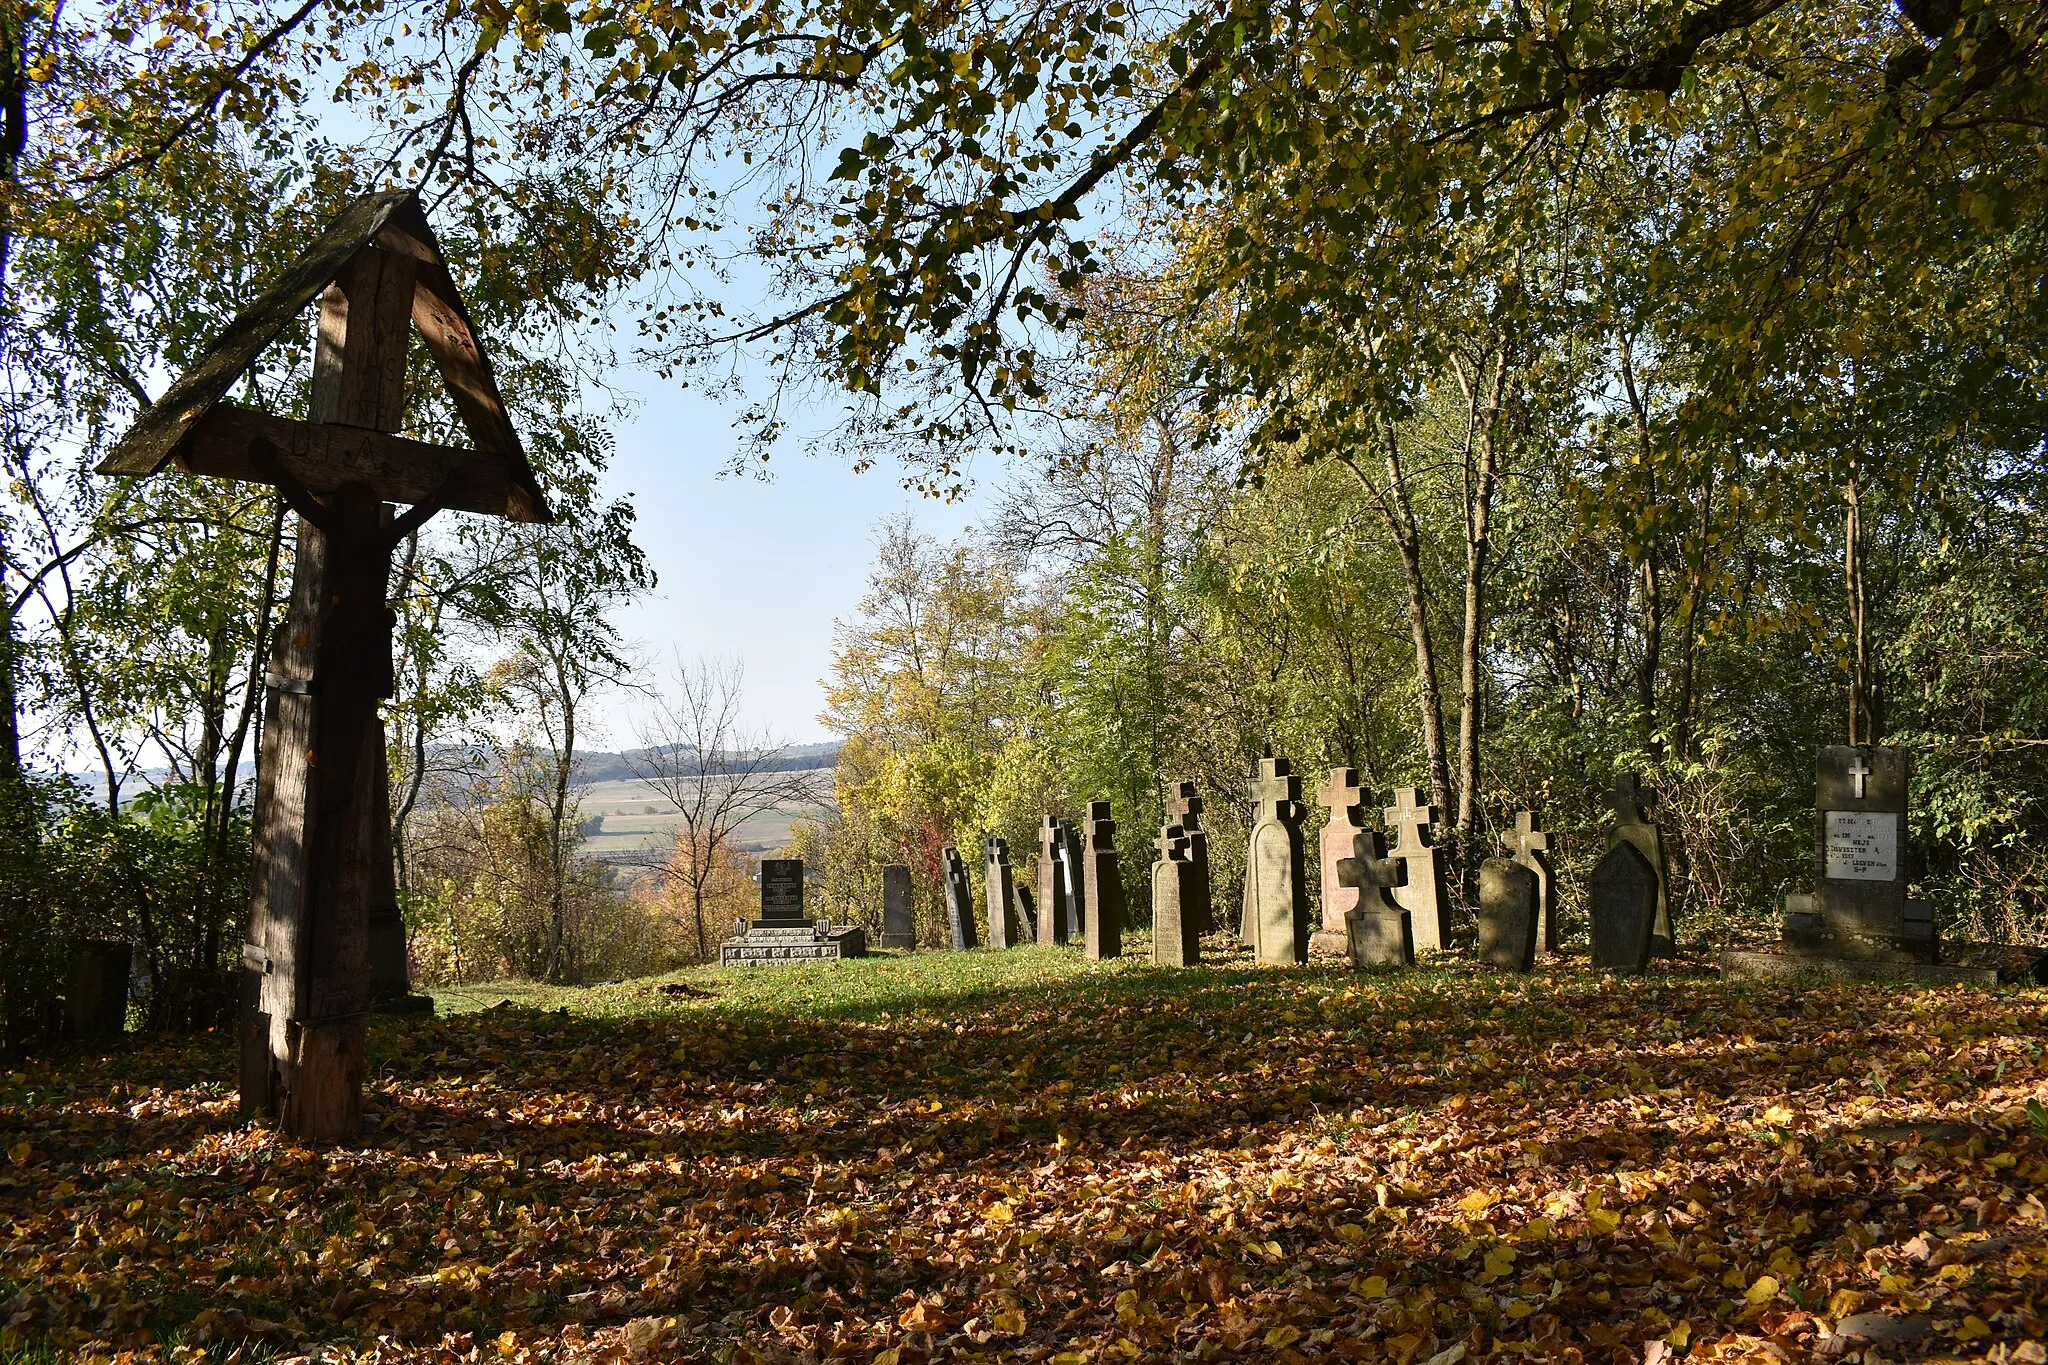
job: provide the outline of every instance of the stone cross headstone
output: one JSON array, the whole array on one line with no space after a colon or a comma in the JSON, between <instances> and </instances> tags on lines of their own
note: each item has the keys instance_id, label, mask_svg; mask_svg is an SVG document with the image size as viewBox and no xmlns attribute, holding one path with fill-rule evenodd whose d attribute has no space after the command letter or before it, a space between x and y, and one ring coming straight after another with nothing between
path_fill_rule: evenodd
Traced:
<instances>
[{"instance_id":1,"label":"stone cross headstone","mask_svg":"<svg viewBox=\"0 0 2048 1365\"><path fill-rule=\"evenodd\" d=\"M1438 809L1423 802L1418 788L1399 789L1395 794L1396 804L1384 810L1385 821L1395 836L1390 855L1402 868L1402 883L1392 891L1396 901L1411 913L1415 947L1418 953L1442 952L1451 939L1451 923L1447 876L1441 848L1434 843L1434 831L1442 816Z\"/></svg>"},{"instance_id":2,"label":"stone cross headstone","mask_svg":"<svg viewBox=\"0 0 2048 1365\"><path fill-rule=\"evenodd\" d=\"M1922 903L1907 900L1909 871L1905 827L1910 769L1906 750L1871 746L1826 746L1819 750L1817 765L1816 883L1810 907L1826 940L1825 951L1837 956L1935 963L1940 949L1933 924Z\"/></svg>"},{"instance_id":3,"label":"stone cross headstone","mask_svg":"<svg viewBox=\"0 0 2048 1365\"><path fill-rule=\"evenodd\" d=\"M1311 921L1306 882L1299 781L1287 759L1266 755L1255 764L1251 792L1257 806L1249 840L1242 926L1258 961L1272 965L1294 965L1307 961Z\"/></svg>"},{"instance_id":4,"label":"stone cross headstone","mask_svg":"<svg viewBox=\"0 0 2048 1365\"><path fill-rule=\"evenodd\" d=\"M1019 941L1016 923L1014 871L1010 863L1007 841L999 836L986 836L985 841L985 891L989 928L989 947L997 949L1008 949Z\"/></svg>"},{"instance_id":5,"label":"stone cross headstone","mask_svg":"<svg viewBox=\"0 0 2048 1365\"><path fill-rule=\"evenodd\" d=\"M883 867L883 923L881 947L895 951L913 951L916 945L911 876L911 869L907 864L891 863Z\"/></svg>"},{"instance_id":6,"label":"stone cross headstone","mask_svg":"<svg viewBox=\"0 0 2048 1365\"><path fill-rule=\"evenodd\" d=\"M1533 971L1538 936L1539 886L1535 872L1508 858L1489 858L1482 863L1479 876L1478 955L1483 963L1506 970L1524 973Z\"/></svg>"},{"instance_id":7,"label":"stone cross headstone","mask_svg":"<svg viewBox=\"0 0 2048 1365\"><path fill-rule=\"evenodd\" d=\"M1038 897L1037 941L1041 947L1062 946L1068 941L1068 892L1067 868L1063 853L1064 839L1061 822L1048 812L1039 828Z\"/></svg>"},{"instance_id":8,"label":"stone cross headstone","mask_svg":"<svg viewBox=\"0 0 2048 1365\"><path fill-rule=\"evenodd\" d=\"M1536 876L1538 885L1538 951L1549 954L1559 953L1559 927L1556 902L1556 881L1549 854L1550 834L1537 828L1534 812L1524 810L1517 813L1514 829L1501 836L1509 856Z\"/></svg>"},{"instance_id":9,"label":"stone cross headstone","mask_svg":"<svg viewBox=\"0 0 2048 1365\"><path fill-rule=\"evenodd\" d=\"M1188 860L1192 868L1192 899L1182 905L1182 920L1188 932L1198 937L1215 930L1208 848L1208 833L1200 824L1203 802L1192 781L1183 780L1175 783L1169 793L1167 804L1167 820L1182 830L1188 841Z\"/></svg>"},{"instance_id":10,"label":"stone cross headstone","mask_svg":"<svg viewBox=\"0 0 2048 1365\"><path fill-rule=\"evenodd\" d=\"M1668 956L1675 951L1675 935L1669 908L1668 870L1660 830L1649 810L1654 798L1643 787L1639 773L1623 772L1617 774L1610 798L1615 820L1607 833L1609 846L1624 841L1635 847L1652 869L1656 882L1656 907L1652 938L1652 953Z\"/></svg>"},{"instance_id":11,"label":"stone cross headstone","mask_svg":"<svg viewBox=\"0 0 2048 1365\"><path fill-rule=\"evenodd\" d=\"M978 939L971 881L965 862L955 847L947 846L943 851L948 924L952 948L958 952L977 947Z\"/></svg>"},{"instance_id":12,"label":"stone cross headstone","mask_svg":"<svg viewBox=\"0 0 2048 1365\"><path fill-rule=\"evenodd\" d=\"M1359 889L1342 883L1339 874L1340 862L1355 855L1355 834L1363 827L1365 791L1360 787L1356 769L1346 767L1330 768L1326 782L1317 794L1317 802L1330 810L1329 819L1321 831L1319 845L1321 904L1320 927L1310 939L1311 954L1343 955L1349 952L1348 913L1359 904Z\"/></svg>"},{"instance_id":13,"label":"stone cross headstone","mask_svg":"<svg viewBox=\"0 0 2048 1365\"><path fill-rule=\"evenodd\" d=\"M1156 843L1160 858L1152 865L1152 960L1157 965L1194 966L1200 961L1200 937L1187 922L1185 908L1194 895L1195 870L1189 852L1190 839L1179 825L1167 823Z\"/></svg>"},{"instance_id":14,"label":"stone cross headstone","mask_svg":"<svg viewBox=\"0 0 2048 1365\"><path fill-rule=\"evenodd\" d=\"M1121 934L1125 917L1125 897L1114 841L1116 827L1108 801L1094 801L1087 808L1087 845L1085 869L1085 902L1088 908L1085 935L1087 956L1094 961L1122 956Z\"/></svg>"},{"instance_id":15,"label":"stone cross headstone","mask_svg":"<svg viewBox=\"0 0 2048 1365\"><path fill-rule=\"evenodd\" d=\"M1392 892L1400 878L1399 864L1388 857L1383 833L1375 829L1361 828L1354 831L1352 855L1338 862L1340 885L1357 890L1357 902L1347 914L1347 953L1354 968L1411 965L1414 960L1412 914L1393 899Z\"/></svg>"},{"instance_id":16,"label":"stone cross headstone","mask_svg":"<svg viewBox=\"0 0 2048 1365\"><path fill-rule=\"evenodd\" d=\"M1596 867L1589 881L1588 895L1591 925L1593 967L1639 974L1647 969L1656 917L1658 883L1654 868L1632 842L1616 841Z\"/></svg>"},{"instance_id":17,"label":"stone cross headstone","mask_svg":"<svg viewBox=\"0 0 2048 1365\"><path fill-rule=\"evenodd\" d=\"M1065 868L1067 892L1067 930L1069 940L1084 939L1089 907L1089 892L1085 869L1085 852L1081 835L1072 821L1062 819L1060 823L1061 839L1061 855Z\"/></svg>"}]
</instances>

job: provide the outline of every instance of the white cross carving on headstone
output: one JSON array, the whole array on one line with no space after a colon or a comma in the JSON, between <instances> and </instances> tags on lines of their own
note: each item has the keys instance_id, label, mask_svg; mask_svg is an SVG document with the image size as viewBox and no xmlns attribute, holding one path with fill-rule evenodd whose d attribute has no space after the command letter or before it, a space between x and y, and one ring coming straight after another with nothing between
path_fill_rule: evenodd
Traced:
<instances>
[{"instance_id":1,"label":"white cross carving on headstone","mask_svg":"<svg viewBox=\"0 0 2048 1365\"><path fill-rule=\"evenodd\" d=\"M1260 760L1258 777L1251 783L1251 793L1255 802L1263 806L1270 803L1276 817L1283 807L1292 800L1297 785L1283 769L1284 761L1268 757Z\"/></svg>"},{"instance_id":2,"label":"white cross carving on headstone","mask_svg":"<svg viewBox=\"0 0 2048 1365\"><path fill-rule=\"evenodd\" d=\"M1873 771L1859 749L1854 760L1847 770L1854 783L1854 797L1859 800L1866 798L1866 779Z\"/></svg>"},{"instance_id":3,"label":"white cross carving on headstone","mask_svg":"<svg viewBox=\"0 0 2048 1365\"><path fill-rule=\"evenodd\" d=\"M1162 827L1161 834L1155 841L1155 847L1158 851L1160 861L1185 860L1188 846L1188 840L1182 827L1176 824L1168 824Z\"/></svg>"}]
</instances>

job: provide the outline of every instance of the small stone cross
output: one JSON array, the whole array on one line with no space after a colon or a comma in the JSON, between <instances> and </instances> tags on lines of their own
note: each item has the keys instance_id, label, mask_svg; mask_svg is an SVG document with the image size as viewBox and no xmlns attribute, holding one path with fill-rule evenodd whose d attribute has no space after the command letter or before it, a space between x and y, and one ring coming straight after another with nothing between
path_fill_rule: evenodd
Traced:
<instances>
[{"instance_id":1,"label":"small stone cross","mask_svg":"<svg viewBox=\"0 0 2048 1365\"><path fill-rule=\"evenodd\" d=\"M1357 770L1349 768L1332 768L1329 773L1327 782L1318 794L1318 802L1331 810L1331 822L1355 825L1362 823L1361 808L1365 793L1358 781Z\"/></svg>"},{"instance_id":2,"label":"small stone cross","mask_svg":"<svg viewBox=\"0 0 2048 1365\"><path fill-rule=\"evenodd\" d=\"M1299 779L1291 775L1291 766L1287 759L1268 756L1260 759L1255 769L1255 779L1251 785L1251 793L1256 803L1263 807L1269 804L1274 818L1283 818L1288 806L1295 801L1299 788Z\"/></svg>"},{"instance_id":3,"label":"small stone cross","mask_svg":"<svg viewBox=\"0 0 2048 1365\"><path fill-rule=\"evenodd\" d=\"M1514 830L1503 835L1503 843L1516 857L1525 857L1534 852L1548 851L1549 847L1549 834L1536 828L1534 812L1522 811L1517 814Z\"/></svg>"},{"instance_id":4,"label":"small stone cross","mask_svg":"<svg viewBox=\"0 0 2048 1365\"><path fill-rule=\"evenodd\" d=\"M1177 861L1187 859L1188 839L1182 827L1178 824L1168 823L1162 827L1161 833L1154 843L1161 861Z\"/></svg>"},{"instance_id":5,"label":"small stone cross","mask_svg":"<svg viewBox=\"0 0 2048 1365\"><path fill-rule=\"evenodd\" d=\"M1385 820L1398 831L1397 843L1404 849L1419 847L1427 842L1422 836L1428 827L1436 823L1438 816L1437 808L1423 803L1419 789L1411 787L1397 790L1395 794L1396 805L1384 810Z\"/></svg>"},{"instance_id":6,"label":"small stone cross","mask_svg":"<svg viewBox=\"0 0 2048 1365\"><path fill-rule=\"evenodd\" d=\"M1640 775L1632 772L1618 773L1610 797L1618 825L1638 825L1650 823L1643 810L1641 782Z\"/></svg>"},{"instance_id":7,"label":"small stone cross","mask_svg":"<svg viewBox=\"0 0 2048 1365\"><path fill-rule=\"evenodd\" d=\"M1860 750L1847 770L1854 783L1854 798L1859 799L1866 799L1866 779L1873 771Z\"/></svg>"}]
</instances>

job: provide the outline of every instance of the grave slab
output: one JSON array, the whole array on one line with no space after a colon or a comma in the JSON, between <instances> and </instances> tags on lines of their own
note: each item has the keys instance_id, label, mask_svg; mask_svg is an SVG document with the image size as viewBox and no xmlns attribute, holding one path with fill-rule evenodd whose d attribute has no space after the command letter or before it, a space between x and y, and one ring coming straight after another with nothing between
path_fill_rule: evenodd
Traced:
<instances>
[{"instance_id":1,"label":"grave slab","mask_svg":"<svg viewBox=\"0 0 2048 1365\"><path fill-rule=\"evenodd\" d=\"M911 869L906 863L890 863L883 867L883 926L879 945L886 950L902 952L914 951L916 946L912 892Z\"/></svg>"},{"instance_id":2,"label":"grave slab","mask_svg":"<svg viewBox=\"0 0 2048 1365\"><path fill-rule=\"evenodd\" d=\"M1560 953L1555 873L1550 860L1550 834L1539 828L1534 811L1518 811L1514 828L1502 836L1504 845L1512 859L1530 870L1538 878L1538 951L1547 954Z\"/></svg>"},{"instance_id":3,"label":"grave slab","mask_svg":"<svg viewBox=\"0 0 2048 1365\"><path fill-rule=\"evenodd\" d=\"M749 967L861 957L866 953L866 932L858 926L833 924L828 920L809 919L804 903L804 865L802 859L767 859L761 863L760 899L761 913L757 920L738 922L735 936L720 946L721 966Z\"/></svg>"},{"instance_id":4,"label":"grave slab","mask_svg":"<svg viewBox=\"0 0 2048 1365\"><path fill-rule=\"evenodd\" d=\"M1200 962L1200 936L1187 921L1185 908L1194 896L1195 869L1189 854L1189 839L1180 825L1169 823L1164 826L1157 844L1159 857L1152 866L1152 960L1156 965L1193 966Z\"/></svg>"},{"instance_id":5,"label":"grave slab","mask_svg":"<svg viewBox=\"0 0 2048 1365\"><path fill-rule=\"evenodd\" d=\"M1392 892L1395 902L1410 912L1416 951L1420 954L1444 951L1452 939L1452 926L1447 876L1442 849L1434 843L1435 831L1442 821L1441 811L1423 801L1420 790L1412 787L1396 791L1396 804L1383 812L1387 824L1396 836L1390 855L1401 867L1401 882Z\"/></svg>"},{"instance_id":6,"label":"grave slab","mask_svg":"<svg viewBox=\"0 0 2048 1365\"><path fill-rule=\"evenodd\" d=\"M1592 965L1597 968L1633 973L1646 972L1651 953L1658 894L1656 872L1634 843L1616 840L1597 865L1589 881L1589 906L1592 923Z\"/></svg>"},{"instance_id":7,"label":"grave slab","mask_svg":"<svg viewBox=\"0 0 2048 1365\"><path fill-rule=\"evenodd\" d=\"M1095 801L1088 804L1084 902L1088 908L1085 932L1086 954L1092 960L1112 959L1122 956L1122 932L1125 919L1125 896L1114 840L1116 828L1108 801Z\"/></svg>"},{"instance_id":8,"label":"grave slab","mask_svg":"<svg viewBox=\"0 0 2048 1365\"><path fill-rule=\"evenodd\" d=\"M1538 910L1540 890L1536 874L1522 864L1506 858L1490 858L1482 863L1479 876L1478 955L1481 962L1504 970L1526 973L1533 971L1538 935Z\"/></svg>"},{"instance_id":9,"label":"grave slab","mask_svg":"<svg viewBox=\"0 0 2048 1365\"><path fill-rule=\"evenodd\" d=\"M1063 833L1060 820L1048 812L1039 827L1038 898L1037 941L1041 947L1062 946L1068 941L1069 900L1066 862L1063 855Z\"/></svg>"},{"instance_id":10,"label":"grave slab","mask_svg":"<svg viewBox=\"0 0 2048 1365\"><path fill-rule=\"evenodd\" d=\"M1193 870L1191 886L1192 898L1183 904L1183 922L1188 931L1197 936L1214 932L1215 926L1208 848L1208 833L1201 823L1204 804L1193 781L1183 780L1173 784L1167 802L1168 820L1182 830L1188 841L1188 859Z\"/></svg>"},{"instance_id":11,"label":"grave slab","mask_svg":"<svg viewBox=\"0 0 2048 1365\"><path fill-rule=\"evenodd\" d=\"M1242 927L1259 962L1270 965L1297 965L1307 960L1311 922L1307 891L1299 780L1287 759L1268 754L1255 765L1251 790L1257 806L1249 841Z\"/></svg>"},{"instance_id":12,"label":"grave slab","mask_svg":"<svg viewBox=\"0 0 2048 1365\"><path fill-rule=\"evenodd\" d=\"M1343 884L1339 876L1339 863L1353 856L1355 835L1364 824L1364 796L1356 768L1331 768L1316 800L1330 811L1329 818L1319 834L1320 923L1310 940L1310 955L1339 956L1349 954L1348 914L1359 905L1359 888Z\"/></svg>"}]
</instances>

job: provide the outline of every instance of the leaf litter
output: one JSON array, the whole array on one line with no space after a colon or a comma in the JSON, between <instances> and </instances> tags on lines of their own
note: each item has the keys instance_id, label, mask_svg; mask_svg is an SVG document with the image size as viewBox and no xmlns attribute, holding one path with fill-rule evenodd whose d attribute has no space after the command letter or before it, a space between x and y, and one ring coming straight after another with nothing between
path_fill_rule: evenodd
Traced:
<instances>
[{"instance_id":1,"label":"leaf litter","mask_svg":"<svg viewBox=\"0 0 2048 1365\"><path fill-rule=\"evenodd\" d=\"M119 1053L48 1058L0 1079L0 1351L129 1360L853 1361L1014 1360L1069 1365L1159 1360L1564 1361L1983 1359L2044 1363L2048 1283L2048 990L1737 987L1702 976L1619 980L1568 967L1518 979L1468 968L1368 977L1331 969L1170 971L1026 951L1014 982L983 963L973 988L862 1009L857 976L824 1006L794 987L779 1005L649 991L640 1017L515 1008L374 1026L365 1139L359 1147L315 1152L237 1120L226 1039L137 1039Z\"/></svg>"}]
</instances>

